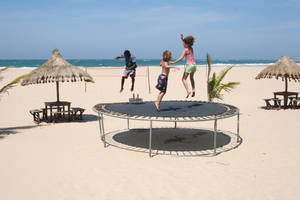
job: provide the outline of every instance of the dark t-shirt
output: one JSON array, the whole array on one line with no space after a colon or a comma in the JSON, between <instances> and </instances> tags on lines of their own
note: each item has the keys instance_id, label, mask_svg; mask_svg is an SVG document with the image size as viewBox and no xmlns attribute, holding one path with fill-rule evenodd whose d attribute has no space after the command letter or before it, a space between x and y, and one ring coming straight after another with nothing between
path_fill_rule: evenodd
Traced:
<instances>
[{"instance_id":1,"label":"dark t-shirt","mask_svg":"<svg viewBox=\"0 0 300 200\"><path fill-rule=\"evenodd\" d=\"M132 56L131 57L127 59L125 57L125 61L126 67L130 67L135 64L136 64L136 58Z\"/></svg>"}]
</instances>

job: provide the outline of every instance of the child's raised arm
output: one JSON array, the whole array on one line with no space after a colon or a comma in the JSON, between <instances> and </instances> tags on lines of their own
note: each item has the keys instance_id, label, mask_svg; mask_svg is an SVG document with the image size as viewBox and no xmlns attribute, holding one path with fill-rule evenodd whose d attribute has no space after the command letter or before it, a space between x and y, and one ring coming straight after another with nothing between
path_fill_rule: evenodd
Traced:
<instances>
[{"instance_id":1,"label":"child's raised arm","mask_svg":"<svg viewBox=\"0 0 300 200\"><path fill-rule=\"evenodd\" d=\"M124 56L118 56L114 58L116 59L114 60L117 60L121 58L124 58Z\"/></svg>"},{"instance_id":2,"label":"child's raised arm","mask_svg":"<svg viewBox=\"0 0 300 200\"><path fill-rule=\"evenodd\" d=\"M187 49L183 50L183 51L181 55L176 61L170 62L170 64L174 64L180 61L184 58L187 53L188 49Z\"/></svg>"},{"instance_id":3,"label":"child's raised arm","mask_svg":"<svg viewBox=\"0 0 300 200\"><path fill-rule=\"evenodd\" d=\"M179 69L181 68L174 66L170 66L169 64L165 64L165 68L174 69L180 70Z\"/></svg>"},{"instance_id":4,"label":"child's raised arm","mask_svg":"<svg viewBox=\"0 0 300 200\"><path fill-rule=\"evenodd\" d=\"M181 39L183 42L183 34L180 34Z\"/></svg>"}]
</instances>

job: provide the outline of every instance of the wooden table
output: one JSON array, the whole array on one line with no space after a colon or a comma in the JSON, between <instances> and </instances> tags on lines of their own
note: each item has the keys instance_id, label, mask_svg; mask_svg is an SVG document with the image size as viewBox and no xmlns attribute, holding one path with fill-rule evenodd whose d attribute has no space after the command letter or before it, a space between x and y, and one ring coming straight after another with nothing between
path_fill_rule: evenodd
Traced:
<instances>
[{"instance_id":1,"label":"wooden table","mask_svg":"<svg viewBox=\"0 0 300 200\"><path fill-rule=\"evenodd\" d=\"M287 108L288 102L289 95L290 96L295 96L293 97L298 98L298 92L289 92L283 91L281 92L274 92L274 98L277 98L278 95L283 96L284 102L284 108Z\"/></svg>"},{"instance_id":2,"label":"wooden table","mask_svg":"<svg viewBox=\"0 0 300 200\"><path fill-rule=\"evenodd\" d=\"M53 108L57 107L56 108L59 113L60 112L62 108L62 113L64 117L65 115L66 110L68 113L68 117L70 120L71 106L71 102L65 101L57 101L53 102L45 102L45 116L47 120L48 112L48 107L50 111L50 118L52 121L53 115ZM67 110L65 108L66 106Z\"/></svg>"}]
</instances>

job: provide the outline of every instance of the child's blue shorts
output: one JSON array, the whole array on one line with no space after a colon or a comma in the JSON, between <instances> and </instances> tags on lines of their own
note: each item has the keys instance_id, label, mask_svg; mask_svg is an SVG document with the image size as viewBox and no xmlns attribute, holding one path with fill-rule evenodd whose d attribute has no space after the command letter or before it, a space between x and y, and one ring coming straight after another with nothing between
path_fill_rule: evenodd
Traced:
<instances>
[{"instance_id":1,"label":"child's blue shorts","mask_svg":"<svg viewBox=\"0 0 300 200\"><path fill-rule=\"evenodd\" d=\"M160 74L158 78L158 82L156 86L156 88L162 92L166 93L167 88L168 76L164 74Z\"/></svg>"}]
</instances>

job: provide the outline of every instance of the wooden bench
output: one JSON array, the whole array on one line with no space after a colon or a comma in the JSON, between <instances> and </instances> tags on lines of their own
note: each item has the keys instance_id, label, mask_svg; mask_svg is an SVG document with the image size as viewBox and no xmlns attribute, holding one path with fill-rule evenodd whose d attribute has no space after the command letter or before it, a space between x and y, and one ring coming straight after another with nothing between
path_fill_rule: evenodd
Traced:
<instances>
[{"instance_id":1,"label":"wooden bench","mask_svg":"<svg viewBox=\"0 0 300 200\"><path fill-rule=\"evenodd\" d=\"M300 98L290 97L289 96L290 101L289 106L293 109L297 109L300 104L298 106L298 102L300 102Z\"/></svg>"},{"instance_id":2,"label":"wooden bench","mask_svg":"<svg viewBox=\"0 0 300 200\"><path fill-rule=\"evenodd\" d=\"M77 119L81 120L83 119L82 115L85 110L85 109L78 107L73 107L75 108L71 108L72 114L73 119L79 118Z\"/></svg>"},{"instance_id":3,"label":"wooden bench","mask_svg":"<svg viewBox=\"0 0 300 200\"><path fill-rule=\"evenodd\" d=\"M37 124L41 123L40 113L43 113L43 111L39 109L32 109L34 110L30 110L30 112L33 116L33 120L37 123L39 123Z\"/></svg>"},{"instance_id":4,"label":"wooden bench","mask_svg":"<svg viewBox=\"0 0 300 200\"><path fill-rule=\"evenodd\" d=\"M65 118L65 114L69 114L68 111L64 111L61 109L57 111L53 111L52 114L53 114L52 121L54 123L56 123L58 118L62 118L61 117ZM73 120L74 118L74 113L71 109L70 114L68 120Z\"/></svg>"},{"instance_id":5,"label":"wooden bench","mask_svg":"<svg viewBox=\"0 0 300 200\"><path fill-rule=\"evenodd\" d=\"M52 118L52 123L56 123L58 118L62 115L60 114L63 114L63 112L59 111L55 111L51 113L53 114Z\"/></svg>"},{"instance_id":6,"label":"wooden bench","mask_svg":"<svg viewBox=\"0 0 300 200\"><path fill-rule=\"evenodd\" d=\"M266 98L268 99L264 99L266 103L266 109L279 109L277 110L281 109L281 99L275 98ZM274 103L272 106L271 101L275 102Z\"/></svg>"}]
</instances>

